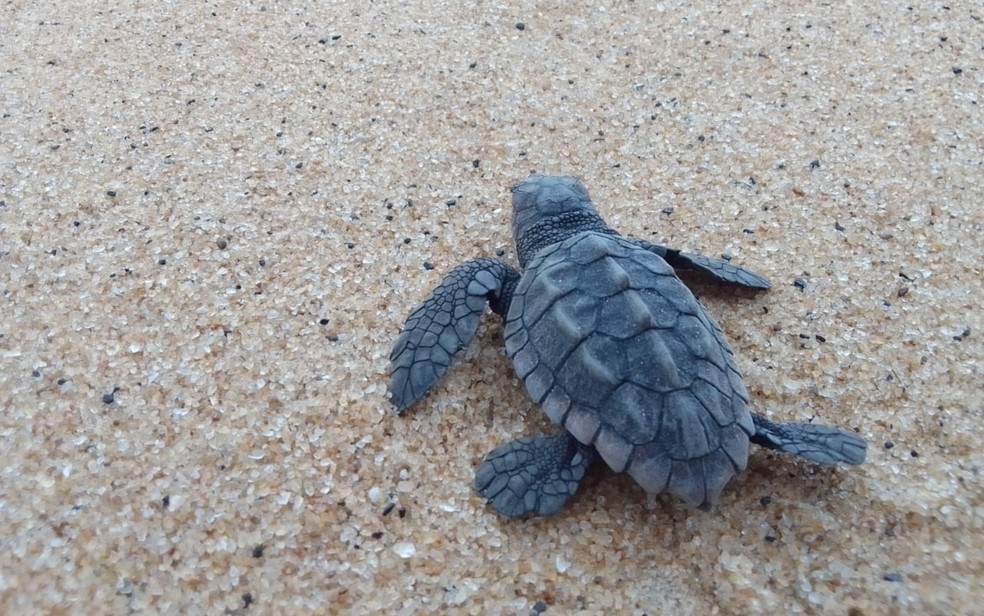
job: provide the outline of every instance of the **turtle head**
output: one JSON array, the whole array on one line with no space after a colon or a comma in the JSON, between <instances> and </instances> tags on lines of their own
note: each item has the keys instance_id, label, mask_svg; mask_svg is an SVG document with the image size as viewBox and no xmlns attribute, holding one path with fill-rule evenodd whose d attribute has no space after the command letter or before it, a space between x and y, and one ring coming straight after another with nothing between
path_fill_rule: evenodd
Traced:
<instances>
[{"instance_id":1,"label":"turtle head","mask_svg":"<svg viewBox=\"0 0 984 616\"><path fill-rule=\"evenodd\" d=\"M521 264L525 264L537 251L546 246L564 240L573 235L586 231L608 229L601 220L586 188L577 178L570 176L551 176L535 174L512 186L512 203L513 207L512 226Z\"/></svg>"}]
</instances>

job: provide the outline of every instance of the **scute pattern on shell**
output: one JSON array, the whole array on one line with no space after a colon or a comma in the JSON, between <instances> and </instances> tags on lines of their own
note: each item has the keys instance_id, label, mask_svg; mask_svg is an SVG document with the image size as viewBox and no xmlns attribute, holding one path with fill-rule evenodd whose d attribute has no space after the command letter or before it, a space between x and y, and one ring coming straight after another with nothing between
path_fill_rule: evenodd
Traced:
<instances>
[{"instance_id":1,"label":"scute pattern on shell","mask_svg":"<svg viewBox=\"0 0 984 616\"><path fill-rule=\"evenodd\" d=\"M593 445L613 471L626 471L649 492L669 491L695 506L712 505L731 476L747 466L748 438L754 431L747 395L731 350L721 331L663 259L618 236L593 232L581 234L542 250L528 265L513 297L504 332L507 351L533 399L541 404L552 420L565 426L581 443Z\"/></svg>"}]
</instances>

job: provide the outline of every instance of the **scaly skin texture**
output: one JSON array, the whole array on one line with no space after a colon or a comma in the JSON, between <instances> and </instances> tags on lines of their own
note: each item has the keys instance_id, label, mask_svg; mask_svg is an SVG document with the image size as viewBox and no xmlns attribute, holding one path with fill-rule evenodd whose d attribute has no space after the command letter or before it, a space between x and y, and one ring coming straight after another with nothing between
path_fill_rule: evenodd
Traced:
<instances>
[{"instance_id":1,"label":"scaly skin texture","mask_svg":"<svg viewBox=\"0 0 984 616\"><path fill-rule=\"evenodd\" d=\"M447 371L454 355L471 341L477 330L479 319L488 301L503 316L508 311L512 293L520 277L516 270L504 262L494 259L475 259L455 267L425 301L408 318L391 352L391 399L400 414L425 394Z\"/></svg>"},{"instance_id":2,"label":"scaly skin texture","mask_svg":"<svg viewBox=\"0 0 984 616\"><path fill-rule=\"evenodd\" d=\"M773 423L763 417L752 414L756 430L750 441L758 445L796 455L817 463L824 464L846 463L854 465L862 463L866 456L866 443L853 433L825 425L805 423Z\"/></svg>"},{"instance_id":3,"label":"scaly skin texture","mask_svg":"<svg viewBox=\"0 0 984 616\"><path fill-rule=\"evenodd\" d=\"M525 437L508 442L489 453L475 473L475 488L495 509L508 516L517 516L526 514L549 515L559 510L576 491L585 473L596 457L594 449L582 444L566 431L562 431L552 436L542 437Z\"/></svg>"},{"instance_id":4,"label":"scaly skin texture","mask_svg":"<svg viewBox=\"0 0 984 616\"><path fill-rule=\"evenodd\" d=\"M676 269L689 270L702 272L717 281L735 284L753 289L764 290L771 288L771 283L761 276L751 271L720 260L667 248L640 239L628 238L632 242L642 248L659 256Z\"/></svg>"},{"instance_id":5,"label":"scaly skin texture","mask_svg":"<svg viewBox=\"0 0 984 616\"><path fill-rule=\"evenodd\" d=\"M677 277L673 268L700 271L718 281L763 290L771 286L763 276L726 262L619 235L602 221L584 187L575 178L534 175L513 187L513 228L523 274L499 260L477 259L455 267L407 321L391 353L391 400L401 414L430 390L451 365L454 355L473 338L486 301L505 320L504 335L508 354L531 396L562 429L552 436L518 438L491 451L476 473L475 488L497 511L508 516L553 514L575 493L588 467L600 456L612 470L629 473L649 493L667 491L702 509L711 508L732 476L746 467L749 442L803 457L814 462L860 464L866 456L866 442L854 433L825 425L774 423L748 411L748 397L732 352L718 325Z\"/></svg>"}]
</instances>

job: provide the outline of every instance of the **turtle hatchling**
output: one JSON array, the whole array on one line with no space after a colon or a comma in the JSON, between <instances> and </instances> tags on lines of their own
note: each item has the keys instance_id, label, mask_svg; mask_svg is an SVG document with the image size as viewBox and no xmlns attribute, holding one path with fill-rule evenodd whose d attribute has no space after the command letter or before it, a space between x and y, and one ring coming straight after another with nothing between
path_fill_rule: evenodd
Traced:
<instances>
[{"instance_id":1,"label":"turtle hatchling","mask_svg":"<svg viewBox=\"0 0 984 616\"><path fill-rule=\"evenodd\" d=\"M408 318L391 354L391 399L400 415L424 396L447 371L455 355L473 339L486 304L503 319L506 352L531 397L560 428L554 435L521 437L491 451L476 471L475 488L498 511L507 516L554 514L575 493L586 471L599 457L615 472L626 472L649 493L669 492L695 507L711 509L731 477L746 468L750 442L824 464L860 464L866 457L866 442L854 432L812 423L775 423L750 411L748 395L733 353L720 328L674 271L695 270L721 282L762 290L772 286L764 277L730 263L619 235L602 220L585 187L575 177L533 175L512 187L512 227L522 272L498 259L480 258L458 265Z\"/></svg>"}]
</instances>

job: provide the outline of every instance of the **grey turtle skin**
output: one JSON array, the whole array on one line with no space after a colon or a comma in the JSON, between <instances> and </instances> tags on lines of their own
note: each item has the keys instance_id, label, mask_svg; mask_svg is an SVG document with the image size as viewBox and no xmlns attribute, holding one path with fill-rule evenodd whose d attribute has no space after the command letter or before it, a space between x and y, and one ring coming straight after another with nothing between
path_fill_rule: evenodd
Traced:
<instances>
[{"instance_id":1,"label":"grey turtle skin","mask_svg":"<svg viewBox=\"0 0 984 616\"><path fill-rule=\"evenodd\" d=\"M407 320L391 354L391 399L400 415L424 396L447 371L455 354L473 339L486 304L503 319L506 351L530 396L560 428L554 435L518 438L491 451L476 471L475 488L498 511L507 516L554 514L576 491L586 471L599 457L615 472L626 472L649 493L669 492L693 506L709 510L731 477L746 468L750 442L824 464L860 464L866 457L866 442L853 432L811 423L774 423L748 410L748 395L732 351L717 324L678 277L674 269L700 271L718 281L758 289L769 289L770 283L757 274L725 262L622 236L603 223L584 186L574 177L534 175L513 186L513 228L522 272L497 259L473 259L454 268Z\"/></svg>"}]
</instances>

